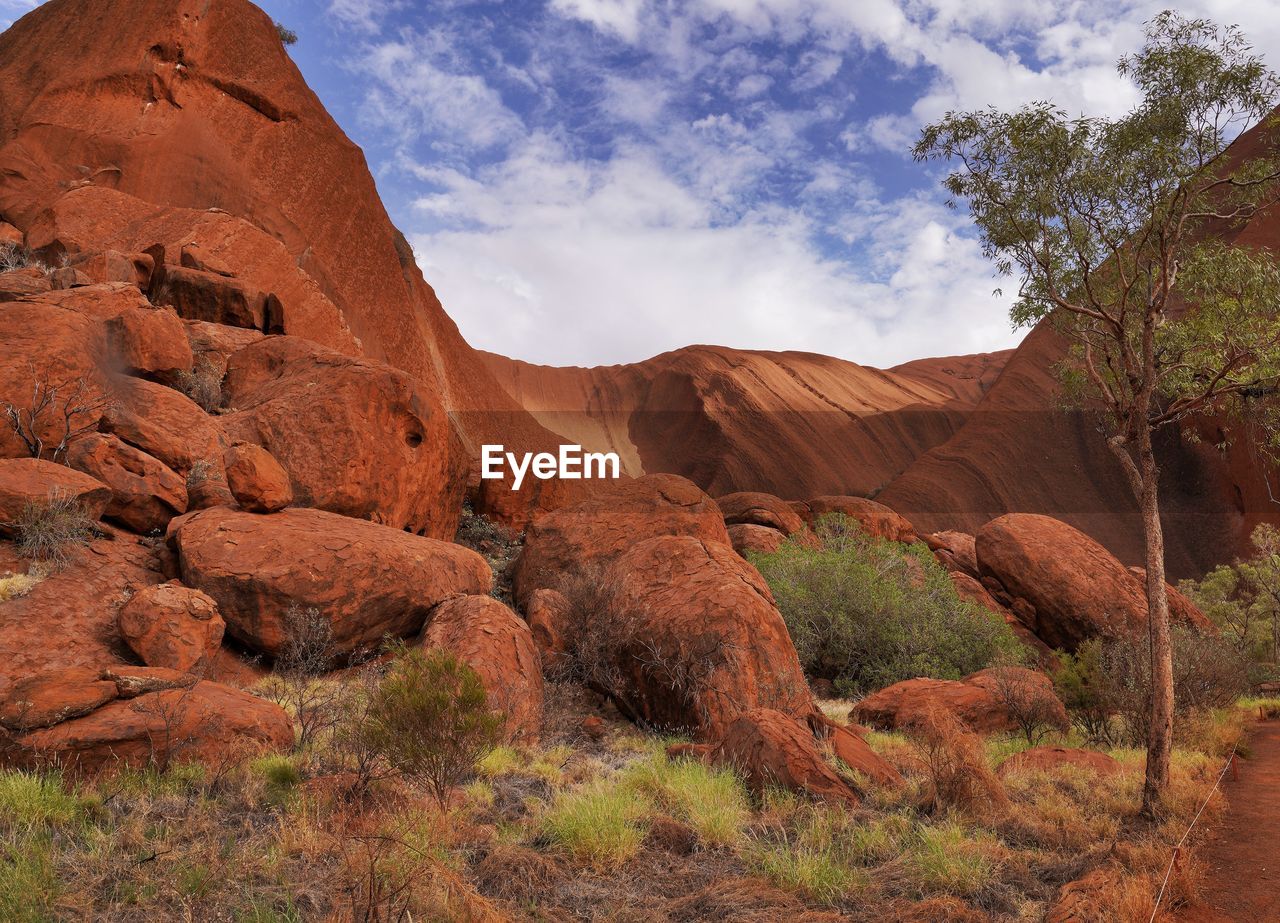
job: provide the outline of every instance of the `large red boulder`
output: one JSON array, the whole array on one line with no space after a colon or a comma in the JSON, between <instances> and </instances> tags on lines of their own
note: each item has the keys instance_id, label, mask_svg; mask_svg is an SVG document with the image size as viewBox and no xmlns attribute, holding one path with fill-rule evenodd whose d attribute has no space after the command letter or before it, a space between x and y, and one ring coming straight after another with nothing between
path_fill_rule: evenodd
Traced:
<instances>
[{"instance_id":1,"label":"large red boulder","mask_svg":"<svg viewBox=\"0 0 1280 923\"><path fill-rule=\"evenodd\" d=\"M273 318L269 306L273 300L267 293L244 281L184 266L165 265L151 297L159 304L171 306L181 317L192 320L269 332L273 319L278 329L282 319L278 316Z\"/></svg>"},{"instance_id":2,"label":"large red boulder","mask_svg":"<svg viewBox=\"0 0 1280 923\"><path fill-rule=\"evenodd\" d=\"M771 494L756 492L736 492L718 498L717 502L727 526L750 524L772 528L789 535L804 528L805 522L786 502Z\"/></svg>"},{"instance_id":3,"label":"large red boulder","mask_svg":"<svg viewBox=\"0 0 1280 923\"><path fill-rule=\"evenodd\" d=\"M848 496L825 496L809 500L808 505L812 519L815 523L826 515L839 514L856 520L867 533L875 537L897 542L909 543L917 541L918 537L910 522L887 506L865 498Z\"/></svg>"},{"instance_id":4,"label":"large red boulder","mask_svg":"<svg viewBox=\"0 0 1280 923\"><path fill-rule=\"evenodd\" d=\"M289 506L293 500L293 490L288 475L271 454L259 446L249 443L238 443L227 450L225 457L227 483L238 504L247 511L258 513L272 513Z\"/></svg>"},{"instance_id":5,"label":"large red boulder","mask_svg":"<svg viewBox=\"0 0 1280 923\"><path fill-rule=\"evenodd\" d=\"M943 531L925 535L924 540L944 569L953 572L960 572L974 578L980 578L976 553L976 542L974 536L959 531Z\"/></svg>"},{"instance_id":6,"label":"large red boulder","mask_svg":"<svg viewBox=\"0 0 1280 923\"><path fill-rule=\"evenodd\" d=\"M447 600L434 609L421 639L425 648L442 648L470 666L479 676L488 694L488 706L504 714L507 740L536 740L541 731L544 696L544 686L539 657L529 626L494 597L470 595Z\"/></svg>"},{"instance_id":7,"label":"large red boulder","mask_svg":"<svg viewBox=\"0 0 1280 923\"><path fill-rule=\"evenodd\" d=\"M89 713L118 697L118 690L114 682L102 679L101 670L85 667L74 667L36 674L17 681L0 702L0 725L11 731L26 731L48 727Z\"/></svg>"},{"instance_id":8,"label":"large red boulder","mask_svg":"<svg viewBox=\"0 0 1280 923\"><path fill-rule=\"evenodd\" d=\"M99 480L84 473L53 462L31 458L0 459L0 536L14 535L15 525L28 505L45 503L53 496L72 498L82 506L89 519L99 520L112 498L111 488Z\"/></svg>"},{"instance_id":9,"label":"large red boulder","mask_svg":"<svg viewBox=\"0 0 1280 923\"><path fill-rule=\"evenodd\" d=\"M775 709L790 715L805 717L813 710L812 698L786 627L763 578L726 544L690 536L666 535L639 542L615 560L603 576L601 607L584 630L590 637L590 657L603 661L594 672L597 682L627 716L651 726L686 730L705 737L715 737L740 713L758 708ZM584 638L570 637L582 657Z\"/></svg>"},{"instance_id":10,"label":"large red boulder","mask_svg":"<svg viewBox=\"0 0 1280 923\"><path fill-rule=\"evenodd\" d=\"M730 547L731 543L719 508L713 500L691 482L674 475L653 475L608 485L580 503L541 516L527 529L525 544L513 577L517 598L525 605L535 589L560 587L566 579L608 565L615 557L643 540L659 536L690 536Z\"/></svg>"},{"instance_id":11,"label":"large red boulder","mask_svg":"<svg viewBox=\"0 0 1280 923\"><path fill-rule=\"evenodd\" d=\"M824 737L833 755L848 769L862 775L883 786L893 787L902 784L904 780L900 773L870 747L861 735L847 727L835 723L816 712L808 721L819 737Z\"/></svg>"},{"instance_id":12,"label":"large red boulder","mask_svg":"<svg viewBox=\"0 0 1280 923\"><path fill-rule=\"evenodd\" d=\"M730 767L739 773L750 790L759 796L773 786L803 793L816 799L854 805L860 803L857 794L847 782L838 776L823 754L810 730L802 722L779 711L766 708L757 708L739 715L724 728L723 735L709 755L713 763Z\"/></svg>"},{"instance_id":13,"label":"large red boulder","mask_svg":"<svg viewBox=\"0 0 1280 923\"><path fill-rule=\"evenodd\" d=\"M1041 673L1019 667L1001 667L980 671L960 681L919 678L899 682L869 695L854 706L852 716L861 723L880 729L889 730L910 726L931 708L940 707L950 712L971 729L980 733L995 733L1014 730L1017 726L1001 688L1002 681L1007 689L1017 688L1018 693L1029 700L1033 696L1044 705L1048 723L1064 730L1070 726L1063 704L1057 697L1050 678ZM1000 671L1008 671L1003 681Z\"/></svg>"},{"instance_id":14,"label":"large red boulder","mask_svg":"<svg viewBox=\"0 0 1280 923\"><path fill-rule=\"evenodd\" d=\"M153 257L146 253L124 253L109 249L101 252L81 257L75 264L76 268L83 273L95 284L124 283L133 285L143 292L148 290L155 265Z\"/></svg>"},{"instance_id":15,"label":"large red boulder","mask_svg":"<svg viewBox=\"0 0 1280 923\"><path fill-rule=\"evenodd\" d=\"M225 631L225 624L213 599L200 591L172 582L145 587L135 594L120 610L118 624L121 636L131 649L146 665L188 672L208 671L217 657Z\"/></svg>"},{"instance_id":16,"label":"large red boulder","mask_svg":"<svg viewBox=\"0 0 1280 923\"><path fill-rule=\"evenodd\" d=\"M752 553L770 554L779 550L788 536L774 528L752 524L736 524L728 526L727 530L733 547L743 558Z\"/></svg>"},{"instance_id":17,"label":"large red boulder","mask_svg":"<svg viewBox=\"0 0 1280 923\"><path fill-rule=\"evenodd\" d=\"M207 593L217 604L229 634L258 651L276 657L286 644L290 608L316 609L331 623L334 653L346 655L377 645L384 636L406 637L420 631L431 609L456 594L488 594L493 577L483 557L464 547L418 536L399 530L318 510L293 508L269 515L257 515L217 506L173 521L169 537L176 549L183 583Z\"/></svg>"},{"instance_id":18,"label":"large red boulder","mask_svg":"<svg viewBox=\"0 0 1280 923\"><path fill-rule=\"evenodd\" d=\"M1098 542L1064 522L1042 515L1016 513L1003 516L983 526L976 537L976 554L984 583L992 582L1004 591L1037 636L1052 648L1072 651L1089 639L1135 632L1146 628L1147 605L1143 583ZM1184 618L1195 618L1184 611Z\"/></svg>"},{"instance_id":19,"label":"large red boulder","mask_svg":"<svg viewBox=\"0 0 1280 923\"><path fill-rule=\"evenodd\" d=\"M77 470L92 476L110 487L112 496L104 511L104 516L140 534L163 531L173 517L186 512L188 501L185 479L157 459L107 434L91 433L73 442L67 456L68 464Z\"/></svg>"},{"instance_id":20,"label":"large red boulder","mask_svg":"<svg viewBox=\"0 0 1280 923\"><path fill-rule=\"evenodd\" d=\"M290 475L295 503L376 522L436 538L451 538L456 530L466 478L455 432L442 404L408 375L381 363L349 357L295 337L270 337L242 349L231 358L224 386L227 404L236 411L220 419L232 441L252 442L265 448Z\"/></svg>"},{"instance_id":21,"label":"large red boulder","mask_svg":"<svg viewBox=\"0 0 1280 923\"><path fill-rule=\"evenodd\" d=\"M165 765L172 761L223 762L265 750L281 750L293 745L293 726L288 716L279 706L244 692L212 682L200 682L183 688L172 688L113 700L84 715L14 737L10 743L4 761L16 765L56 765L74 773L90 773L119 766L140 767L152 764Z\"/></svg>"},{"instance_id":22,"label":"large red boulder","mask_svg":"<svg viewBox=\"0 0 1280 923\"><path fill-rule=\"evenodd\" d=\"M188 372L192 369L193 356L185 328L176 314L171 311L148 306L132 307L121 312L107 322L108 341L118 369L134 374L153 375L169 380L183 372Z\"/></svg>"},{"instance_id":23,"label":"large red boulder","mask_svg":"<svg viewBox=\"0 0 1280 923\"><path fill-rule=\"evenodd\" d=\"M220 472L225 441L211 417L188 397L166 386L142 379L115 375L112 380L112 393L116 402L105 411L102 429L159 460L184 477L198 464L212 466Z\"/></svg>"},{"instance_id":24,"label":"large red boulder","mask_svg":"<svg viewBox=\"0 0 1280 923\"><path fill-rule=\"evenodd\" d=\"M226 373L230 357L239 351L263 339L264 335L258 331L196 321L184 321L186 332L194 358L194 366L197 370L206 369L205 374L212 374L220 384Z\"/></svg>"},{"instance_id":25,"label":"large red boulder","mask_svg":"<svg viewBox=\"0 0 1280 923\"><path fill-rule=\"evenodd\" d=\"M53 284L43 269L32 267L0 273L0 303L10 302L49 291Z\"/></svg>"}]
</instances>

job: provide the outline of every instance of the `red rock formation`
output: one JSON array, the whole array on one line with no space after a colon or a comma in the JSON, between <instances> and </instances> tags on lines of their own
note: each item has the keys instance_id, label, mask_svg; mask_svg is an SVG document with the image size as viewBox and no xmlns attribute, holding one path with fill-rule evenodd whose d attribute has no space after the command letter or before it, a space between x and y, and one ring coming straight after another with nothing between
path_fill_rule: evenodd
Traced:
<instances>
[{"instance_id":1,"label":"red rock formation","mask_svg":"<svg viewBox=\"0 0 1280 923\"><path fill-rule=\"evenodd\" d=\"M1012 755L1001 763L997 770L1000 777L1027 771L1051 772L1063 766L1087 770L1102 776L1113 775L1122 772L1122 765L1108 754L1075 748L1040 746Z\"/></svg>"},{"instance_id":2,"label":"red rock formation","mask_svg":"<svg viewBox=\"0 0 1280 923\"><path fill-rule=\"evenodd\" d=\"M980 578L977 562L975 542L974 536L967 533L952 531L945 531L924 535L924 540L944 568L950 571L958 571L976 579Z\"/></svg>"},{"instance_id":3,"label":"red rock formation","mask_svg":"<svg viewBox=\"0 0 1280 923\"><path fill-rule=\"evenodd\" d=\"M218 654L226 627L214 600L203 592L173 582L142 588L121 608L118 623L121 636L131 649L146 665L189 673L209 670Z\"/></svg>"},{"instance_id":4,"label":"red rock formation","mask_svg":"<svg viewBox=\"0 0 1280 923\"><path fill-rule=\"evenodd\" d=\"M826 516L834 514L842 515L854 520L870 535L891 541L909 543L917 541L917 535L909 522L893 510L878 502L858 497L838 496L824 496L808 500L808 506L812 518L815 522Z\"/></svg>"},{"instance_id":5,"label":"red rock formation","mask_svg":"<svg viewBox=\"0 0 1280 923\"><path fill-rule=\"evenodd\" d=\"M727 526L748 524L772 528L789 535L802 529L806 523L786 502L770 494L755 492L739 492L719 497L717 502Z\"/></svg>"},{"instance_id":6,"label":"red rock formation","mask_svg":"<svg viewBox=\"0 0 1280 923\"><path fill-rule=\"evenodd\" d=\"M472 595L446 600L433 610L422 638L422 646L429 648L437 647L448 651L471 667L479 675L488 695L488 707L500 711L505 717L505 732L508 740L535 741L541 732L544 697L544 687L539 655L529 627L504 605L493 597Z\"/></svg>"},{"instance_id":7,"label":"red rock formation","mask_svg":"<svg viewBox=\"0 0 1280 923\"><path fill-rule=\"evenodd\" d=\"M404 638L419 631L433 606L456 594L487 594L492 580L489 567L479 555L463 547L409 534L404 531L317 510L295 508L264 516L215 507L186 516L171 523L170 536L178 555L183 583L207 593L217 604L231 636L272 657L281 653L287 638L286 618L291 607L316 609L332 624L332 643L336 653L350 653L378 644L385 635Z\"/></svg>"},{"instance_id":8,"label":"red rock formation","mask_svg":"<svg viewBox=\"0 0 1280 923\"><path fill-rule=\"evenodd\" d=\"M744 557L751 553L760 553L769 554L777 551L786 540L786 536L776 529L754 524L736 524L728 526L728 532L732 545L737 552Z\"/></svg>"},{"instance_id":9,"label":"red rock formation","mask_svg":"<svg viewBox=\"0 0 1280 923\"><path fill-rule=\"evenodd\" d=\"M994 733L1012 730L1016 725L997 692L997 670L984 670L958 681L921 678L899 682L862 699L854 708L853 715L859 721L876 728L891 730L910 725L931 707L939 706L952 713L972 730L981 733ZM1019 681L1025 683L1028 690L1044 697L1055 706L1054 723L1063 730L1070 726L1065 710L1054 691L1052 681L1043 674L1017 667L1005 667L996 669L1012 671Z\"/></svg>"},{"instance_id":10,"label":"red rock formation","mask_svg":"<svg viewBox=\"0 0 1280 923\"><path fill-rule=\"evenodd\" d=\"M859 803L858 795L845 780L841 779L827 762L809 730L799 721L776 710L761 708L740 715L727 725L721 739L709 755L713 763L732 767L741 775L748 788L757 795L762 795L769 787L774 786L806 794L815 799L855 805Z\"/></svg>"},{"instance_id":11,"label":"red rock formation","mask_svg":"<svg viewBox=\"0 0 1280 923\"><path fill-rule=\"evenodd\" d=\"M187 512L188 496L184 479L157 459L111 435L92 433L73 441L67 455L67 461L70 466L99 480L111 488L112 496L104 511L105 517L141 534L163 531L173 517Z\"/></svg>"},{"instance_id":12,"label":"red rock formation","mask_svg":"<svg viewBox=\"0 0 1280 923\"><path fill-rule=\"evenodd\" d=\"M228 486L239 505L248 512L271 513L289 506L294 499L289 476L271 454L259 446L249 443L237 443L230 448L224 456Z\"/></svg>"}]
</instances>

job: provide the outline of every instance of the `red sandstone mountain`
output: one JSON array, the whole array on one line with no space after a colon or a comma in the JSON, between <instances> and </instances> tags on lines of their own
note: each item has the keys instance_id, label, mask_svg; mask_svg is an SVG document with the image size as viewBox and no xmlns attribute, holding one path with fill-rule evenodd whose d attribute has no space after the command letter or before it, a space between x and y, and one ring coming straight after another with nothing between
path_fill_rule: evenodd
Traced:
<instances>
[{"instance_id":1,"label":"red sandstone mountain","mask_svg":"<svg viewBox=\"0 0 1280 923\"><path fill-rule=\"evenodd\" d=\"M287 55L268 16L246 0L102 0L87 8L73 0L50 0L0 35L0 218L26 232L28 244L47 253L142 250L158 243L171 248L194 242L216 264L234 266L239 279L279 297L285 315L273 331L300 335L341 352L383 361L415 377L452 418L459 441L427 448L451 455L446 471L463 471L485 441L526 449L549 446L555 441L510 400L459 334L414 261L410 247L385 213L361 151L341 132ZM490 498L493 504L515 514L538 498L536 486ZM442 487L450 505L461 499L463 483L457 475Z\"/></svg>"}]
</instances>

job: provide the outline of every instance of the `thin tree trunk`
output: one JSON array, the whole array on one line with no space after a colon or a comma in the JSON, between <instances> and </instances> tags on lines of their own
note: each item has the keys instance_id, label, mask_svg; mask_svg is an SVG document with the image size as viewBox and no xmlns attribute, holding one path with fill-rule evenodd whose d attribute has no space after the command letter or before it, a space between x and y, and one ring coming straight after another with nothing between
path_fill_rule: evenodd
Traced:
<instances>
[{"instance_id":1,"label":"thin tree trunk","mask_svg":"<svg viewBox=\"0 0 1280 923\"><path fill-rule=\"evenodd\" d=\"M1164 542L1158 502L1158 470L1151 444L1150 432L1140 434L1139 466L1142 485L1140 504L1145 538L1151 690L1151 706L1145 778L1141 811L1148 817L1155 817L1168 782L1172 740L1174 694L1169 609L1165 577Z\"/></svg>"}]
</instances>

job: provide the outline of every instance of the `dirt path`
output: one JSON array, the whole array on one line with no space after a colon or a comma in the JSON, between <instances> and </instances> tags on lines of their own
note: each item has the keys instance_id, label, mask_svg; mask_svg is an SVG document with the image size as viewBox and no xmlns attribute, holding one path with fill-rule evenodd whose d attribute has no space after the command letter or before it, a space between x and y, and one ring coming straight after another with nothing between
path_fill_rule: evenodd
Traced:
<instances>
[{"instance_id":1,"label":"dirt path","mask_svg":"<svg viewBox=\"0 0 1280 923\"><path fill-rule=\"evenodd\" d=\"M1280 720L1255 724L1249 740L1251 759L1239 761L1239 780L1234 782L1229 775L1223 784L1228 806L1226 813L1197 853L1206 873L1201 904L1180 915L1180 923L1261 923L1280 920Z\"/></svg>"}]
</instances>

